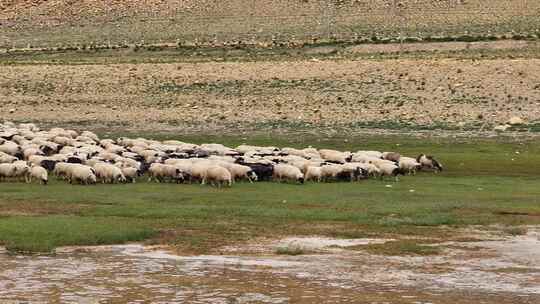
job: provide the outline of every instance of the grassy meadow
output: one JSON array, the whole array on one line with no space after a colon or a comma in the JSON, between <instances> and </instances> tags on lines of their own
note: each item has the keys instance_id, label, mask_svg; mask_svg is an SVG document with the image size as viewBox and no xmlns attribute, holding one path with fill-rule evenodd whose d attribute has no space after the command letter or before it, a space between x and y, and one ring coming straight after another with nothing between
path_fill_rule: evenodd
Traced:
<instances>
[{"instance_id":1,"label":"grassy meadow","mask_svg":"<svg viewBox=\"0 0 540 304\"><path fill-rule=\"evenodd\" d=\"M406 236L415 236L432 239L452 239L455 227L500 224L512 235L513 226L540 223L540 143L496 140L365 136L349 138L333 137L257 135L244 137L220 136L180 136L162 134L148 137L163 139L173 138L191 142L218 142L233 146L243 142L259 145L330 148L355 151L362 149L394 150L406 155L415 156L420 153L432 153L445 165L445 171L440 174L428 173L402 177L399 182L374 180L368 180L356 183L309 183L302 185L267 182L234 184L232 188L217 189L208 186L147 183L144 178L135 184L82 186L68 184L51 177L49 186L8 182L0 184L0 243L12 251L27 252L52 252L56 246L110 244L141 241L151 244L168 244L185 253L214 253L220 246L246 242L258 237L278 237L290 235L323 235L337 237L389 236L399 239ZM434 252L422 250L421 244L408 243L403 246L389 245L388 250L394 252L404 249L429 254ZM385 247L377 246L374 252L381 252Z\"/></svg>"}]
</instances>

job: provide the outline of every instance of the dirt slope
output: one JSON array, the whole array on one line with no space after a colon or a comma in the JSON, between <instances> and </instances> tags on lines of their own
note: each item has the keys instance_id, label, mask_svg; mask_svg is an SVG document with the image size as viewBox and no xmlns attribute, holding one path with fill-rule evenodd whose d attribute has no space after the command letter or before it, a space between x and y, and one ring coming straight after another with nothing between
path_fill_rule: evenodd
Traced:
<instances>
[{"instance_id":1,"label":"dirt slope","mask_svg":"<svg viewBox=\"0 0 540 304\"><path fill-rule=\"evenodd\" d=\"M517 114L531 124L540 122L540 59L503 59L491 60L426 59L376 60L342 60L332 61L306 60L275 62L249 62L87 65L20 65L4 66L0 79L0 111L3 119L63 122L109 123L143 127L151 124L217 126L232 123L241 125L302 124L354 126L377 124L397 125L401 124L431 126L485 128L489 129Z\"/></svg>"},{"instance_id":2,"label":"dirt slope","mask_svg":"<svg viewBox=\"0 0 540 304\"><path fill-rule=\"evenodd\" d=\"M312 39L351 39L376 36L383 37L411 36L416 37L464 35L499 35L517 33L524 35L535 35L538 28L538 16L540 12L540 2L531 0L494 0L490 1L474 0L463 1L449 0L442 1L430 0L374 1L360 0L325 1L305 0L234 0L224 1L202 0L123 0L111 1L84 0L76 1L54 0L13 0L0 2L0 22L4 30L0 33L0 47L49 46L87 44L94 42L115 44L140 42L151 43L184 41L229 42L234 40L267 41L274 39L308 41Z\"/></svg>"}]
</instances>

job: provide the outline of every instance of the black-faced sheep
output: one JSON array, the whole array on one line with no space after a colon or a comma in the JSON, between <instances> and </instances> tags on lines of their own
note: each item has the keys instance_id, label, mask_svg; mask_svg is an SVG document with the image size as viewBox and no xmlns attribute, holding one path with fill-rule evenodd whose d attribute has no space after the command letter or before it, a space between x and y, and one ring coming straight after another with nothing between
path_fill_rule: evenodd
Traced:
<instances>
[{"instance_id":1,"label":"black-faced sheep","mask_svg":"<svg viewBox=\"0 0 540 304\"><path fill-rule=\"evenodd\" d=\"M417 162L421 164L421 169L428 169L440 171L443 171L443 167L442 164L437 161L433 156L424 154L420 154L416 159Z\"/></svg>"}]
</instances>

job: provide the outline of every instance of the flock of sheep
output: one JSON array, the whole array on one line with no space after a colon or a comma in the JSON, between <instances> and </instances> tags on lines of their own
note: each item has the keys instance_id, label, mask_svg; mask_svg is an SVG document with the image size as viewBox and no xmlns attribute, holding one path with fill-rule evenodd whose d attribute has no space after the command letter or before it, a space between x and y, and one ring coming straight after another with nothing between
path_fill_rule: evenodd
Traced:
<instances>
[{"instance_id":1,"label":"flock of sheep","mask_svg":"<svg viewBox=\"0 0 540 304\"><path fill-rule=\"evenodd\" d=\"M211 184L220 187L224 185L231 186L236 180L259 181L288 181L299 183L306 181L356 181L372 177L393 177L397 180L398 175L415 174L417 170L442 171L442 165L431 156L422 154L415 158L405 157L395 152L359 151L354 153L325 149L306 148L304 149L265 147L241 145L233 149L219 144L205 144L197 145L174 140L160 141L137 138L99 139L97 135L89 131L80 132L58 128L43 131L34 124L15 124L7 122L0 125L0 182L7 180L31 182L35 180L47 185L49 173L54 175L69 182L82 184L135 182L137 178L147 174L148 181L165 182Z\"/></svg>"}]
</instances>

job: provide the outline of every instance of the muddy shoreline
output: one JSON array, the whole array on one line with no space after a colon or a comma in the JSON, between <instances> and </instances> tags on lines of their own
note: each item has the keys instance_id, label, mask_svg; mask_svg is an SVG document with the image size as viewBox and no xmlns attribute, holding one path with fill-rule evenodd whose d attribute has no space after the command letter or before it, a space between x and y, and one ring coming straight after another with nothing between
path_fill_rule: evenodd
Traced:
<instances>
[{"instance_id":1,"label":"muddy shoreline","mask_svg":"<svg viewBox=\"0 0 540 304\"><path fill-rule=\"evenodd\" d=\"M84 302L88 301L127 302L139 300L198 303L343 303L361 301L365 303L468 303L476 301L504 303L533 303L540 300L540 262L537 253L540 248L539 229L534 227L525 235L511 237L479 232L486 241L441 243L435 246L445 246L444 254L433 256L382 256L349 249L356 245L389 240L365 239L340 240L314 237L300 237L277 240L263 244L253 244L258 254L234 254L234 247L222 255L178 256L162 248L146 247L138 244L88 247L61 247L54 256L41 255L33 256L10 255L0 250L0 299L15 301L29 300L36 301ZM298 256L278 255L271 252L275 246L293 243L311 248L312 253Z\"/></svg>"}]
</instances>

